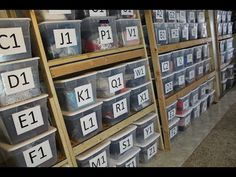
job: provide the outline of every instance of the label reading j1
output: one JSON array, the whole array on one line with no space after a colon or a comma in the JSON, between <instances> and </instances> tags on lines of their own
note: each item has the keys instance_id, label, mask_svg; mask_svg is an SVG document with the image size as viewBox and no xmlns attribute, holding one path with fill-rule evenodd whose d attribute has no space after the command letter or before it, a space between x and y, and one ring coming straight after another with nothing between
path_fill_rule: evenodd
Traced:
<instances>
[{"instance_id":1,"label":"label reading j1","mask_svg":"<svg viewBox=\"0 0 236 177\"><path fill-rule=\"evenodd\" d=\"M176 16L175 11L170 11L169 9L168 14L169 21L170 20L176 20Z\"/></svg>"},{"instance_id":2,"label":"label reading j1","mask_svg":"<svg viewBox=\"0 0 236 177\"><path fill-rule=\"evenodd\" d=\"M164 19L164 11L162 10L155 10L156 12L156 19L160 20Z\"/></svg>"},{"instance_id":3,"label":"label reading j1","mask_svg":"<svg viewBox=\"0 0 236 177\"><path fill-rule=\"evenodd\" d=\"M174 118L176 114L176 109L175 108L169 111L168 112L168 120L170 120Z\"/></svg>"},{"instance_id":4,"label":"label reading j1","mask_svg":"<svg viewBox=\"0 0 236 177\"><path fill-rule=\"evenodd\" d=\"M184 65L184 57L182 55L181 57L177 57L176 59L177 63L177 67Z\"/></svg>"},{"instance_id":5,"label":"label reading j1","mask_svg":"<svg viewBox=\"0 0 236 177\"><path fill-rule=\"evenodd\" d=\"M166 30L160 30L158 31L159 37L159 41L163 41L167 40L166 35Z\"/></svg>"},{"instance_id":6,"label":"label reading j1","mask_svg":"<svg viewBox=\"0 0 236 177\"><path fill-rule=\"evenodd\" d=\"M145 66L144 65L139 67L138 67L134 69L133 68L134 75L134 79L137 79L142 77L145 76L146 70Z\"/></svg>"},{"instance_id":7,"label":"label reading j1","mask_svg":"<svg viewBox=\"0 0 236 177\"><path fill-rule=\"evenodd\" d=\"M131 15L131 17L134 13L133 10L121 10L121 15L127 16Z\"/></svg>"},{"instance_id":8,"label":"label reading j1","mask_svg":"<svg viewBox=\"0 0 236 177\"><path fill-rule=\"evenodd\" d=\"M55 41L55 45L57 49L59 48L63 48L67 47L76 46L77 44L77 39L75 29L54 29L53 32Z\"/></svg>"},{"instance_id":9,"label":"label reading j1","mask_svg":"<svg viewBox=\"0 0 236 177\"><path fill-rule=\"evenodd\" d=\"M113 106L113 110L114 118L116 118L128 112L127 101L127 99L125 98L117 102L112 105Z\"/></svg>"},{"instance_id":10,"label":"label reading j1","mask_svg":"<svg viewBox=\"0 0 236 177\"><path fill-rule=\"evenodd\" d=\"M185 84L185 75L182 75L178 77L178 85L182 85Z\"/></svg>"},{"instance_id":11,"label":"label reading j1","mask_svg":"<svg viewBox=\"0 0 236 177\"><path fill-rule=\"evenodd\" d=\"M89 16L106 16L106 10L89 10Z\"/></svg>"},{"instance_id":12,"label":"label reading j1","mask_svg":"<svg viewBox=\"0 0 236 177\"><path fill-rule=\"evenodd\" d=\"M179 30L177 29L171 29L171 37L174 38L179 38Z\"/></svg>"},{"instance_id":13,"label":"label reading j1","mask_svg":"<svg viewBox=\"0 0 236 177\"><path fill-rule=\"evenodd\" d=\"M13 28L0 28L0 52L1 56L8 55L18 54L27 52L26 49L26 47L23 35L22 28L20 27L17 27Z\"/></svg>"},{"instance_id":14,"label":"label reading j1","mask_svg":"<svg viewBox=\"0 0 236 177\"><path fill-rule=\"evenodd\" d=\"M189 100L188 99L184 101L183 106L183 110L187 110L189 107Z\"/></svg>"},{"instance_id":15,"label":"label reading j1","mask_svg":"<svg viewBox=\"0 0 236 177\"><path fill-rule=\"evenodd\" d=\"M133 138L132 134L130 135L129 136L125 138L120 141L119 142L120 154L121 154L126 151L130 149L132 146L133 148Z\"/></svg>"},{"instance_id":16,"label":"label reading j1","mask_svg":"<svg viewBox=\"0 0 236 177\"><path fill-rule=\"evenodd\" d=\"M129 26L131 27L126 27L127 41L130 41L139 39L138 31L138 27L136 26Z\"/></svg>"},{"instance_id":17,"label":"label reading j1","mask_svg":"<svg viewBox=\"0 0 236 177\"><path fill-rule=\"evenodd\" d=\"M2 80L3 80L3 84L5 89L6 95L9 95L17 93L34 88L35 86L33 77L31 67L27 67L29 68L25 68L17 70L6 72L1 74Z\"/></svg>"},{"instance_id":18,"label":"label reading j1","mask_svg":"<svg viewBox=\"0 0 236 177\"><path fill-rule=\"evenodd\" d=\"M187 57L187 63L192 63L193 61L193 55L192 54L188 54Z\"/></svg>"},{"instance_id":19,"label":"label reading j1","mask_svg":"<svg viewBox=\"0 0 236 177\"><path fill-rule=\"evenodd\" d=\"M126 163L125 166L126 167L136 167L137 166L136 161L136 157L133 158Z\"/></svg>"},{"instance_id":20,"label":"label reading j1","mask_svg":"<svg viewBox=\"0 0 236 177\"><path fill-rule=\"evenodd\" d=\"M23 154L27 167L35 167L43 163L51 158L52 158L52 153L50 145L49 140L47 140L31 148L24 151L23 150Z\"/></svg>"},{"instance_id":21,"label":"label reading j1","mask_svg":"<svg viewBox=\"0 0 236 177\"><path fill-rule=\"evenodd\" d=\"M143 132L144 134L144 139L146 139L154 133L154 123L151 123L151 124L144 128Z\"/></svg>"},{"instance_id":22,"label":"label reading j1","mask_svg":"<svg viewBox=\"0 0 236 177\"><path fill-rule=\"evenodd\" d=\"M90 103L94 101L93 93L92 88L92 84L91 83L81 86L77 87L73 90L75 90L76 99L78 108L79 107L80 107Z\"/></svg>"},{"instance_id":23,"label":"label reading j1","mask_svg":"<svg viewBox=\"0 0 236 177\"><path fill-rule=\"evenodd\" d=\"M14 123L14 125L16 129L17 135L20 135L24 133L34 129L38 127L43 125L44 123L41 110L39 105L32 108L27 109L16 113L12 114L12 118Z\"/></svg>"},{"instance_id":24,"label":"label reading j1","mask_svg":"<svg viewBox=\"0 0 236 177\"><path fill-rule=\"evenodd\" d=\"M149 159L154 156L157 152L157 143L153 144L150 148L147 149L147 159Z\"/></svg>"},{"instance_id":25,"label":"label reading j1","mask_svg":"<svg viewBox=\"0 0 236 177\"><path fill-rule=\"evenodd\" d=\"M185 123L184 121L185 126L188 126L190 123L190 117L191 119L190 115L185 118Z\"/></svg>"},{"instance_id":26,"label":"label reading j1","mask_svg":"<svg viewBox=\"0 0 236 177\"><path fill-rule=\"evenodd\" d=\"M111 26L102 26L98 27L98 28L100 43L103 44L108 44L113 43L113 39Z\"/></svg>"},{"instance_id":27,"label":"label reading j1","mask_svg":"<svg viewBox=\"0 0 236 177\"><path fill-rule=\"evenodd\" d=\"M170 139L171 139L177 134L178 130L178 126L176 126L170 130Z\"/></svg>"},{"instance_id":28,"label":"label reading j1","mask_svg":"<svg viewBox=\"0 0 236 177\"><path fill-rule=\"evenodd\" d=\"M164 72L169 71L170 67L169 64L170 66L170 62L168 61L164 61L166 62L162 62L161 65L162 72Z\"/></svg>"},{"instance_id":29,"label":"label reading j1","mask_svg":"<svg viewBox=\"0 0 236 177\"><path fill-rule=\"evenodd\" d=\"M55 15L66 14L71 14L71 10L49 10L49 14L51 15Z\"/></svg>"},{"instance_id":30,"label":"label reading j1","mask_svg":"<svg viewBox=\"0 0 236 177\"><path fill-rule=\"evenodd\" d=\"M201 74L203 73L203 66L200 66L198 69L198 73Z\"/></svg>"},{"instance_id":31,"label":"label reading j1","mask_svg":"<svg viewBox=\"0 0 236 177\"><path fill-rule=\"evenodd\" d=\"M138 104L139 106L148 101L149 99L149 93L147 88L146 90L137 95L138 99Z\"/></svg>"},{"instance_id":32,"label":"label reading j1","mask_svg":"<svg viewBox=\"0 0 236 177\"><path fill-rule=\"evenodd\" d=\"M106 151L103 151L103 152L96 156L90 160L89 161L89 166L92 167L107 167L108 163L107 162L107 156Z\"/></svg>"},{"instance_id":33,"label":"label reading j1","mask_svg":"<svg viewBox=\"0 0 236 177\"><path fill-rule=\"evenodd\" d=\"M195 76L195 70L191 70L189 73L189 79L192 80Z\"/></svg>"},{"instance_id":34,"label":"label reading j1","mask_svg":"<svg viewBox=\"0 0 236 177\"><path fill-rule=\"evenodd\" d=\"M165 92L166 94L172 91L173 89L173 82L169 82L165 84Z\"/></svg>"},{"instance_id":35,"label":"label reading j1","mask_svg":"<svg viewBox=\"0 0 236 177\"><path fill-rule=\"evenodd\" d=\"M85 116L80 119L81 128L83 135L84 136L85 136L90 133L98 129L98 125L96 117L96 113L94 112Z\"/></svg>"},{"instance_id":36,"label":"label reading j1","mask_svg":"<svg viewBox=\"0 0 236 177\"><path fill-rule=\"evenodd\" d=\"M123 75L124 74L120 73L113 76L109 77L108 78L110 93L114 93L124 88L124 84Z\"/></svg>"}]
</instances>

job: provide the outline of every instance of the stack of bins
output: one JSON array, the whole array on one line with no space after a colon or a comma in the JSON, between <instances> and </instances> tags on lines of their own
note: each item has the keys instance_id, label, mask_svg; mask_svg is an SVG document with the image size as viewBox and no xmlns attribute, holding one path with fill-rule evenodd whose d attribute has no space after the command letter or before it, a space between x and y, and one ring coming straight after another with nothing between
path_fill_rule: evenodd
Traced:
<instances>
[{"instance_id":1,"label":"stack of bins","mask_svg":"<svg viewBox=\"0 0 236 177\"><path fill-rule=\"evenodd\" d=\"M232 14L232 11L223 11L217 10L217 15L218 31L218 35L220 36L230 34L232 34L233 23L231 18Z\"/></svg>"},{"instance_id":2,"label":"stack of bins","mask_svg":"<svg viewBox=\"0 0 236 177\"><path fill-rule=\"evenodd\" d=\"M50 126L49 122L50 116L47 106L47 94L43 94L40 89L39 64L39 57L32 58L31 50L30 31L30 19L20 18L0 19L0 28L1 32L5 37L1 42L0 55L0 74L1 72L0 83L1 88L0 95L0 123L0 151L6 166L21 167L48 167L54 165L57 161L57 153L55 137L56 128ZM14 42L7 43L8 40L14 40Z\"/></svg>"}]
</instances>

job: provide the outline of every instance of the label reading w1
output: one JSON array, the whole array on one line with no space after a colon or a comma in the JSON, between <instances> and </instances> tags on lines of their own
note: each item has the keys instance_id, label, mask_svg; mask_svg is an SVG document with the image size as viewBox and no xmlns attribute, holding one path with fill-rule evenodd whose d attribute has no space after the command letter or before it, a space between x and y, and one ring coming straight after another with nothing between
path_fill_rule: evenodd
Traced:
<instances>
[{"instance_id":1,"label":"label reading w1","mask_svg":"<svg viewBox=\"0 0 236 177\"><path fill-rule=\"evenodd\" d=\"M154 133L154 123L151 123L151 124L144 128L143 132L144 134L144 139L146 139Z\"/></svg>"},{"instance_id":2,"label":"label reading w1","mask_svg":"<svg viewBox=\"0 0 236 177\"><path fill-rule=\"evenodd\" d=\"M98 28L100 43L103 44L108 44L113 43L113 39L111 26L102 26L98 27Z\"/></svg>"},{"instance_id":3,"label":"label reading w1","mask_svg":"<svg viewBox=\"0 0 236 177\"><path fill-rule=\"evenodd\" d=\"M129 136L125 138L120 141L119 142L120 154L121 154L126 151L130 149L132 146L133 148L133 138L132 134L130 135Z\"/></svg>"},{"instance_id":4,"label":"label reading w1","mask_svg":"<svg viewBox=\"0 0 236 177\"><path fill-rule=\"evenodd\" d=\"M103 152L96 156L90 160L89 161L89 166L92 167L107 167L108 163L107 162L107 156L106 151L103 151Z\"/></svg>"},{"instance_id":5,"label":"label reading w1","mask_svg":"<svg viewBox=\"0 0 236 177\"><path fill-rule=\"evenodd\" d=\"M144 91L137 95L138 99L138 105L141 105L145 102L149 100L149 94L148 89Z\"/></svg>"},{"instance_id":6,"label":"label reading w1","mask_svg":"<svg viewBox=\"0 0 236 177\"><path fill-rule=\"evenodd\" d=\"M14 125L16 129L17 135L20 135L24 133L34 129L38 127L43 125L44 123L41 110L39 105L34 107L12 114L12 120L13 118Z\"/></svg>"},{"instance_id":7,"label":"label reading w1","mask_svg":"<svg viewBox=\"0 0 236 177\"><path fill-rule=\"evenodd\" d=\"M149 159L154 156L157 152L157 143L153 144L150 148L147 149L147 159Z\"/></svg>"},{"instance_id":8,"label":"label reading w1","mask_svg":"<svg viewBox=\"0 0 236 177\"><path fill-rule=\"evenodd\" d=\"M126 27L127 41L130 41L139 39L138 30L137 26L129 26L131 27Z\"/></svg>"},{"instance_id":9,"label":"label reading w1","mask_svg":"<svg viewBox=\"0 0 236 177\"><path fill-rule=\"evenodd\" d=\"M134 14L133 10L121 10L121 15L126 15L124 16L133 15Z\"/></svg>"},{"instance_id":10,"label":"label reading w1","mask_svg":"<svg viewBox=\"0 0 236 177\"><path fill-rule=\"evenodd\" d=\"M80 107L89 103L93 102L94 100L92 88L92 84L90 83L82 86L77 87L73 90L75 90L76 99L78 107Z\"/></svg>"},{"instance_id":11,"label":"label reading w1","mask_svg":"<svg viewBox=\"0 0 236 177\"><path fill-rule=\"evenodd\" d=\"M158 32L159 36L159 40L162 41L168 40L167 39L166 34L166 30L159 30Z\"/></svg>"},{"instance_id":12,"label":"label reading w1","mask_svg":"<svg viewBox=\"0 0 236 177\"><path fill-rule=\"evenodd\" d=\"M113 106L113 110L114 118L116 118L128 112L127 103L127 99L125 98L117 102L112 105Z\"/></svg>"},{"instance_id":13,"label":"label reading w1","mask_svg":"<svg viewBox=\"0 0 236 177\"><path fill-rule=\"evenodd\" d=\"M166 62L162 62L161 65L162 72L164 72L169 71L170 67L169 64L170 66L170 62L168 61L164 61Z\"/></svg>"},{"instance_id":14,"label":"label reading w1","mask_svg":"<svg viewBox=\"0 0 236 177\"><path fill-rule=\"evenodd\" d=\"M96 117L96 113L94 112L85 116L80 119L81 128L82 130L83 136L85 136L90 133L98 129L98 125Z\"/></svg>"},{"instance_id":15,"label":"label reading w1","mask_svg":"<svg viewBox=\"0 0 236 177\"><path fill-rule=\"evenodd\" d=\"M0 52L1 56L8 55L18 54L27 52L26 49L26 47L23 35L22 28L20 27L17 27L13 28L0 28Z\"/></svg>"},{"instance_id":16,"label":"label reading w1","mask_svg":"<svg viewBox=\"0 0 236 177\"><path fill-rule=\"evenodd\" d=\"M89 10L89 16L106 16L106 10Z\"/></svg>"},{"instance_id":17,"label":"label reading w1","mask_svg":"<svg viewBox=\"0 0 236 177\"><path fill-rule=\"evenodd\" d=\"M75 46L77 45L77 39L75 29L54 29L53 32L55 41L55 45L57 49L60 48Z\"/></svg>"},{"instance_id":18,"label":"label reading w1","mask_svg":"<svg viewBox=\"0 0 236 177\"><path fill-rule=\"evenodd\" d=\"M54 15L67 14L71 14L71 10L49 10L49 14Z\"/></svg>"},{"instance_id":19,"label":"label reading w1","mask_svg":"<svg viewBox=\"0 0 236 177\"><path fill-rule=\"evenodd\" d=\"M27 167L35 167L43 163L51 158L52 158L52 153L50 145L49 140L47 140L31 148L24 151L23 150L23 154Z\"/></svg>"},{"instance_id":20,"label":"label reading w1","mask_svg":"<svg viewBox=\"0 0 236 177\"><path fill-rule=\"evenodd\" d=\"M133 68L134 75L134 79L138 79L139 78L145 76L146 70L145 66L144 65L139 67L138 67L134 69Z\"/></svg>"},{"instance_id":21,"label":"label reading w1","mask_svg":"<svg viewBox=\"0 0 236 177\"><path fill-rule=\"evenodd\" d=\"M174 38L179 38L179 30L177 29L171 29L171 37Z\"/></svg>"},{"instance_id":22,"label":"label reading w1","mask_svg":"<svg viewBox=\"0 0 236 177\"><path fill-rule=\"evenodd\" d=\"M124 74L120 73L113 76L109 77L108 78L110 93L114 93L124 88L124 84L123 75Z\"/></svg>"},{"instance_id":23,"label":"label reading w1","mask_svg":"<svg viewBox=\"0 0 236 177\"><path fill-rule=\"evenodd\" d=\"M7 95L9 95L17 93L34 88L35 86L33 77L31 67L27 67L29 68L25 68L17 70L6 72L1 74L2 79L6 94Z\"/></svg>"},{"instance_id":24,"label":"label reading w1","mask_svg":"<svg viewBox=\"0 0 236 177\"><path fill-rule=\"evenodd\" d=\"M137 166L136 161L136 157L133 158L126 163L125 166L126 167L136 167Z\"/></svg>"}]
</instances>

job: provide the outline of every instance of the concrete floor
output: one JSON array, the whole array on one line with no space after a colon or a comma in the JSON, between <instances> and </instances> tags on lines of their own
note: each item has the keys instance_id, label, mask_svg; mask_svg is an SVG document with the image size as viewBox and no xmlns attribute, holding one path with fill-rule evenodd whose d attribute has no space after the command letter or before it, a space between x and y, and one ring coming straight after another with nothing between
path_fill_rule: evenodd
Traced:
<instances>
[{"instance_id":1,"label":"concrete floor","mask_svg":"<svg viewBox=\"0 0 236 177\"><path fill-rule=\"evenodd\" d=\"M195 120L189 128L183 132L181 132L173 139L172 143L172 147L171 151L165 151L167 152L162 151L156 156L147 164L141 164L142 167L181 167L184 163L191 155L198 146L210 132L215 126L223 117L225 113L229 110L230 106L236 103L236 87L235 87L229 91L217 104L213 104L206 112L201 115L200 119Z\"/></svg>"}]
</instances>

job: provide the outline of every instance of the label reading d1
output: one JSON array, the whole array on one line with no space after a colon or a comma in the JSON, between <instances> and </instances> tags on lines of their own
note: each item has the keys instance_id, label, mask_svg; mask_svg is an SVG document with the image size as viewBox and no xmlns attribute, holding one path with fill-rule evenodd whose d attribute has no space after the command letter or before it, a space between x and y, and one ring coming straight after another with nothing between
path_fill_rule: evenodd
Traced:
<instances>
[{"instance_id":1,"label":"label reading d1","mask_svg":"<svg viewBox=\"0 0 236 177\"><path fill-rule=\"evenodd\" d=\"M144 91L137 95L138 99L138 104L139 106L148 101L149 99L149 94L148 89Z\"/></svg>"},{"instance_id":2,"label":"label reading d1","mask_svg":"<svg viewBox=\"0 0 236 177\"><path fill-rule=\"evenodd\" d=\"M133 138L132 134L130 135L129 136L125 138L120 141L119 142L120 154L122 154L122 153L127 151L128 150L132 147L133 147Z\"/></svg>"},{"instance_id":3,"label":"label reading d1","mask_svg":"<svg viewBox=\"0 0 236 177\"><path fill-rule=\"evenodd\" d=\"M166 30L160 30L158 31L159 37L159 41L163 41L167 40L166 34Z\"/></svg>"},{"instance_id":4,"label":"label reading d1","mask_svg":"<svg viewBox=\"0 0 236 177\"><path fill-rule=\"evenodd\" d=\"M75 90L76 99L78 107L80 107L93 102L94 100L93 94L92 85L91 83L77 87L73 90Z\"/></svg>"},{"instance_id":5,"label":"label reading d1","mask_svg":"<svg viewBox=\"0 0 236 177\"><path fill-rule=\"evenodd\" d=\"M59 48L63 48L67 47L76 46L77 44L77 39L75 30L74 28L72 29L54 29L53 32L55 41L55 45L57 49Z\"/></svg>"},{"instance_id":6,"label":"label reading d1","mask_svg":"<svg viewBox=\"0 0 236 177\"><path fill-rule=\"evenodd\" d=\"M113 104L112 103L113 110L114 118L116 118L128 112L127 101L127 99L125 98L121 100Z\"/></svg>"},{"instance_id":7,"label":"label reading d1","mask_svg":"<svg viewBox=\"0 0 236 177\"><path fill-rule=\"evenodd\" d=\"M127 41L138 40L139 39L138 28L137 26L129 26L131 27L126 27L126 31Z\"/></svg>"},{"instance_id":8,"label":"label reading d1","mask_svg":"<svg viewBox=\"0 0 236 177\"><path fill-rule=\"evenodd\" d=\"M147 159L149 159L154 156L157 152L157 143L153 144L150 148L147 149Z\"/></svg>"},{"instance_id":9,"label":"label reading d1","mask_svg":"<svg viewBox=\"0 0 236 177\"><path fill-rule=\"evenodd\" d=\"M106 16L106 10L89 10L89 16Z\"/></svg>"},{"instance_id":10,"label":"label reading d1","mask_svg":"<svg viewBox=\"0 0 236 177\"><path fill-rule=\"evenodd\" d=\"M137 79L142 77L145 76L146 70L145 66L144 65L139 67L138 67L134 69L133 68L134 75L134 79Z\"/></svg>"},{"instance_id":11,"label":"label reading d1","mask_svg":"<svg viewBox=\"0 0 236 177\"><path fill-rule=\"evenodd\" d=\"M108 166L107 157L106 151L103 151L103 152L99 154L90 160L89 161L89 166L92 167L106 167Z\"/></svg>"},{"instance_id":12,"label":"label reading d1","mask_svg":"<svg viewBox=\"0 0 236 177\"><path fill-rule=\"evenodd\" d=\"M108 44L113 43L113 39L111 26L102 26L98 27L98 29L100 42L103 46L103 44Z\"/></svg>"},{"instance_id":13,"label":"label reading d1","mask_svg":"<svg viewBox=\"0 0 236 177\"><path fill-rule=\"evenodd\" d=\"M95 112L92 113L87 115L81 118L80 119L81 128L83 136L85 136L90 133L93 132L98 129L98 125L97 121L96 114Z\"/></svg>"},{"instance_id":14,"label":"label reading d1","mask_svg":"<svg viewBox=\"0 0 236 177\"><path fill-rule=\"evenodd\" d=\"M127 16L131 16L135 14L134 13L133 10L121 10L121 15Z\"/></svg>"},{"instance_id":15,"label":"label reading d1","mask_svg":"<svg viewBox=\"0 0 236 177\"><path fill-rule=\"evenodd\" d=\"M119 74L117 74L113 76L109 77L108 78L110 93L114 93L124 88L124 83L123 74L121 73Z\"/></svg>"},{"instance_id":16,"label":"label reading d1","mask_svg":"<svg viewBox=\"0 0 236 177\"><path fill-rule=\"evenodd\" d=\"M126 163L125 166L126 167L136 167L137 166L136 161L136 157L133 158Z\"/></svg>"}]
</instances>

